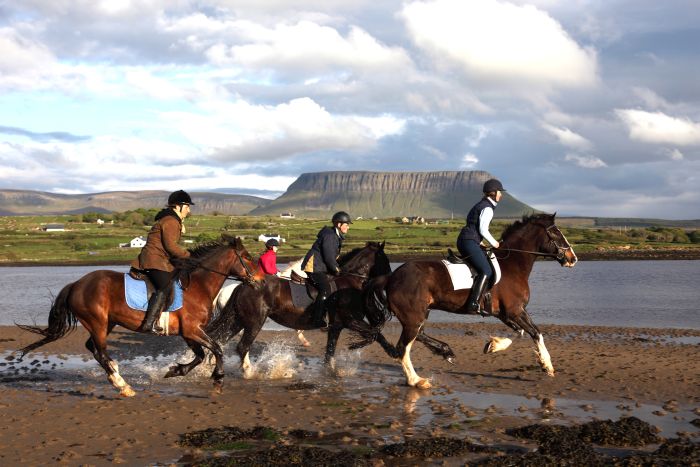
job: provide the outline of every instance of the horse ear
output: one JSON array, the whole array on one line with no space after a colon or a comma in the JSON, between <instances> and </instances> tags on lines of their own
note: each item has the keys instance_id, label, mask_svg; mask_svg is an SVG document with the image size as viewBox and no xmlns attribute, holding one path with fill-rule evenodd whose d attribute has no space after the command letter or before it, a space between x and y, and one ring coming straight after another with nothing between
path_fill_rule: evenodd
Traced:
<instances>
[{"instance_id":1,"label":"horse ear","mask_svg":"<svg viewBox=\"0 0 700 467\"><path fill-rule=\"evenodd\" d=\"M385 245L385 239L382 243L381 241L380 247L380 251L381 249L383 252Z\"/></svg>"},{"instance_id":2,"label":"horse ear","mask_svg":"<svg viewBox=\"0 0 700 467\"><path fill-rule=\"evenodd\" d=\"M235 237L233 244L236 249L241 249L242 247L242 239L241 241L240 237Z\"/></svg>"}]
</instances>

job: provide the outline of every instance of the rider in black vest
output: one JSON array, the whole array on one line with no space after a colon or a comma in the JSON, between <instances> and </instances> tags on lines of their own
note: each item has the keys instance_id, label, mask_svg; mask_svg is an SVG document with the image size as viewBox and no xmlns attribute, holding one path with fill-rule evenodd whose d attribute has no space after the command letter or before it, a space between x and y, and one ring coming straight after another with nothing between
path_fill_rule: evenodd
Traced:
<instances>
[{"instance_id":1,"label":"rider in black vest","mask_svg":"<svg viewBox=\"0 0 700 467\"><path fill-rule=\"evenodd\" d=\"M331 292L330 285L327 274L337 275L341 272L337 260L339 256L343 241L352 221L349 215L343 211L339 211L332 216L332 227L324 226L319 232L316 240L304 258L301 267L306 273L311 282L319 291L313 306L313 315L314 325L321 328L326 327L325 316L325 301Z\"/></svg>"},{"instance_id":2,"label":"rider in black vest","mask_svg":"<svg viewBox=\"0 0 700 467\"><path fill-rule=\"evenodd\" d=\"M499 242L489 233L489 225L493 215L495 207L502 196L504 189L500 181L496 179L487 180L483 187L484 196L468 213L465 226L461 230L457 240L457 246L460 253L476 269L477 273L467 303L467 312L484 314L480 310L480 299L486 285L493 275L492 269L488 259L480 246L482 240L486 240L493 248L499 248Z\"/></svg>"}]
</instances>

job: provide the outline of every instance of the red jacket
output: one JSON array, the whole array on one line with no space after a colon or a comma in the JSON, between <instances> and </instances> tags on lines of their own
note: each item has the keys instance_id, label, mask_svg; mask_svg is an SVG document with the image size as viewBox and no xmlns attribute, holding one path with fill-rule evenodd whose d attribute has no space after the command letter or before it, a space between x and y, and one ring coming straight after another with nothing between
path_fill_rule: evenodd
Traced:
<instances>
[{"instance_id":1,"label":"red jacket","mask_svg":"<svg viewBox=\"0 0 700 467\"><path fill-rule=\"evenodd\" d=\"M270 249L260 256L258 263L259 268L261 268L265 274L269 274L273 275L278 272L276 264L276 253L271 249Z\"/></svg>"}]
</instances>

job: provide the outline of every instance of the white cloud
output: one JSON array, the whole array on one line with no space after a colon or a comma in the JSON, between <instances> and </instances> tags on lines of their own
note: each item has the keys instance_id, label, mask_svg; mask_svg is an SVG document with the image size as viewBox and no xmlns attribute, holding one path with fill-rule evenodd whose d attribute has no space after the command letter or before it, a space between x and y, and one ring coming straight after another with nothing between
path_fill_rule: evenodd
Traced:
<instances>
[{"instance_id":1,"label":"white cloud","mask_svg":"<svg viewBox=\"0 0 700 467\"><path fill-rule=\"evenodd\" d=\"M594 169L598 168L607 167L607 164L602 160L594 156L587 155L567 154L565 158L566 161L574 162L577 166L588 169Z\"/></svg>"},{"instance_id":2,"label":"white cloud","mask_svg":"<svg viewBox=\"0 0 700 467\"><path fill-rule=\"evenodd\" d=\"M460 65L468 75L487 81L495 80L520 84L538 84L548 86L589 86L597 82L597 61L595 51L579 46L559 24L545 12L529 5L521 6L495 0L472 1L450 0L411 2L404 7L402 14L411 37L417 45L435 56L438 61L445 58Z\"/></svg>"},{"instance_id":3,"label":"white cloud","mask_svg":"<svg viewBox=\"0 0 700 467\"><path fill-rule=\"evenodd\" d=\"M0 28L0 75L13 75L37 71L55 62L54 56L46 46L33 40L20 36L15 30L8 28Z\"/></svg>"},{"instance_id":4,"label":"white cloud","mask_svg":"<svg viewBox=\"0 0 700 467\"><path fill-rule=\"evenodd\" d=\"M651 143L664 143L685 146L700 145L700 124L685 118L672 117L661 112L651 112L629 109L616 109L615 111L618 116L627 126L630 138L634 140Z\"/></svg>"},{"instance_id":5,"label":"white cloud","mask_svg":"<svg viewBox=\"0 0 700 467\"><path fill-rule=\"evenodd\" d=\"M460 165L460 169L470 169L474 167L479 161L479 159L472 153L466 153L462 158Z\"/></svg>"},{"instance_id":6,"label":"white cloud","mask_svg":"<svg viewBox=\"0 0 700 467\"><path fill-rule=\"evenodd\" d=\"M676 161L680 161L684 159L684 155L681 151L676 148L672 149L667 149L664 151L668 157L672 160Z\"/></svg>"},{"instance_id":7,"label":"white cloud","mask_svg":"<svg viewBox=\"0 0 700 467\"><path fill-rule=\"evenodd\" d=\"M542 127L547 131L556 137L560 144L574 149L587 150L591 148L592 144L589 140L567 128L561 128L546 123L542 123Z\"/></svg>"},{"instance_id":8,"label":"white cloud","mask_svg":"<svg viewBox=\"0 0 700 467\"><path fill-rule=\"evenodd\" d=\"M217 160L234 160L281 159L304 152L314 152L324 150L359 150L372 148L378 140L386 136L399 134L404 130L405 121L388 115L372 117L348 115L334 115L309 98L299 98L274 106L256 105L240 100L233 102L210 102L201 104L203 113L199 114L180 112L164 113L163 118L176 128L195 145L200 147Z\"/></svg>"},{"instance_id":9,"label":"white cloud","mask_svg":"<svg viewBox=\"0 0 700 467\"><path fill-rule=\"evenodd\" d=\"M263 69L299 71L307 73L337 73L345 69L373 71L384 70L396 73L411 67L412 63L406 52L402 48L385 46L361 28L352 26L344 38L336 29L307 21L302 21L293 25L279 24L272 28L248 22L240 22L236 23L237 33L244 37L245 44L229 46L222 43L212 46L206 53L211 62L219 66L234 65L243 66L250 69Z\"/></svg>"}]
</instances>

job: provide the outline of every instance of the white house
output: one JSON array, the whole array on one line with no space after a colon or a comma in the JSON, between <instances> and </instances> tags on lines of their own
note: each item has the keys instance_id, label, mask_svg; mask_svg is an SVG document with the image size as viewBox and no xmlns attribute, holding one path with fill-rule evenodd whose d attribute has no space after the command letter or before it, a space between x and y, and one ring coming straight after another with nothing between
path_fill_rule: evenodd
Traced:
<instances>
[{"instance_id":1,"label":"white house","mask_svg":"<svg viewBox=\"0 0 700 467\"><path fill-rule=\"evenodd\" d=\"M96 224L99 225L104 225L105 223L106 222L102 219L97 218L99 219L96 220Z\"/></svg>"},{"instance_id":2,"label":"white house","mask_svg":"<svg viewBox=\"0 0 700 467\"><path fill-rule=\"evenodd\" d=\"M121 247L140 248L142 248L146 243L146 239L141 236L133 238L130 242L126 243L122 243L118 245Z\"/></svg>"},{"instance_id":3,"label":"white house","mask_svg":"<svg viewBox=\"0 0 700 467\"><path fill-rule=\"evenodd\" d=\"M287 241L278 234L270 233L266 233L268 234L263 234L259 235L258 240L258 241L262 242L266 242L271 239L275 239L279 242L282 243Z\"/></svg>"},{"instance_id":4,"label":"white house","mask_svg":"<svg viewBox=\"0 0 700 467\"><path fill-rule=\"evenodd\" d=\"M289 212L284 212L280 214L281 219L282 218L295 218L295 216L293 213Z\"/></svg>"}]
</instances>

